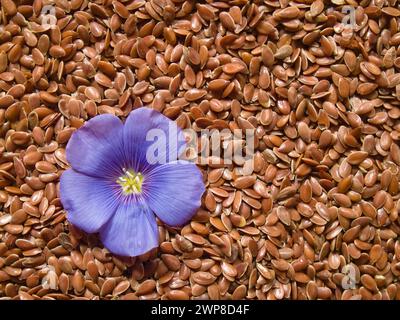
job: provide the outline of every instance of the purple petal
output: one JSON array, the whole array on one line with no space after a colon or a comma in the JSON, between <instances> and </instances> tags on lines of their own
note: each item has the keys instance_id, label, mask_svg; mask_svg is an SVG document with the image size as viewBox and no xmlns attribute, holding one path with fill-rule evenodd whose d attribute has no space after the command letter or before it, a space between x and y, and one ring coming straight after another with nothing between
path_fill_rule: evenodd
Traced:
<instances>
[{"instance_id":1,"label":"purple petal","mask_svg":"<svg viewBox=\"0 0 400 320\"><path fill-rule=\"evenodd\" d=\"M98 231L110 218L115 212L118 207L118 203L115 191L112 186L108 184L106 180L98 178L91 177L77 172L72 169L68 169L62 175L60 181L60 189L61 201L65 210L67 211L67 219L74 225L88 233L93 233Z\"/></svg>"},{"instance_id":2,"label":"purple petal","mask_svg":"<svg viewBox=\"0 0 400 320\"><path fill-rule=\"evenodd\" d=\"M174 122L155 110L146 107L142 107L131 112L124 125L124 140L126 160L129 162L129 166L136 171L145 172L154 167L154 164L164 164L178 159L178 157L183 151L186 144L182 131Z\"/></svg>"},{"instance_id":3,"label":"purple petal","mask_svg":"<svg viewBox=\"0 0 400 320\"><path fill-rule=\"evenodd\" d=\"M115 214L109 221L100 231L100 237L105 247L115 254L123 256L137 256L145 253L158 246L158 230L155 216L144 203L137 201L136 203L126 202L120 205Z\"/></svg>"},{"instance_id":4,"label":"purple petal","mask_svg":"<svg viewBox=\"0 0 400 320\"><path fill-rule=\"evenodd\" d=\"M185 161L175 161L155 168L145 177L143 186L144 196L150 207L160 219L168 225L173 226L179 226L189 221L199 208L201 203L201 197L205 190L202 175L196 165Z\"/></svg>"},{"instance_id":5,"label":"purple petal","mask_svg":"<svg viewBox=\"0 0 400 320\"><path fill-rule=\"evenodd\" d=\"M120 170L123 166L123 125L118 117L108 114L104 114L95 117L90 120L73 134L67 145L66 150L67 158L73 169L82 173L94 176L100 176L109 175L114 176L120 173Z\"/></svg>"}]
</instances>

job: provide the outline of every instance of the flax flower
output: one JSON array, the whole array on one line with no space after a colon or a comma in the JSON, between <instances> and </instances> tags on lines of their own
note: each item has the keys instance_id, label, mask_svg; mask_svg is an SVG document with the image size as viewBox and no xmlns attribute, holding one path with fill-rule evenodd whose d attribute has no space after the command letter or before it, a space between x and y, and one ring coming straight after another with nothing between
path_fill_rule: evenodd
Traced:
<instances>
[{"instance_id":1,"label":"flax flower","mask_svg":"<svg viewBox=\"0 0 400 320\"><path fill-rule=\"evenodd\" d=\"M132 111L123 125L118 117L107 114L94 117L73 134L66 148L67 159L72 167L63 173L60 184L61 201L67 213L67 220L87 233L99 233L103 244L113 253L124 256L138 256L158 246L158 232L156 216L168 226L179 226L189 221L199 208L204 187L201 173L195 164L177 159L185 145L183 134L174 122L154 110L144 107ZM165 163L155 163L154 158L149 161L148 150L154 146L155 141L149 141L147 133L156 130L164 134L165 148L163 152ZM171 127L177 133L175 137L171 136Z\"/></svg>"}]
</instances>

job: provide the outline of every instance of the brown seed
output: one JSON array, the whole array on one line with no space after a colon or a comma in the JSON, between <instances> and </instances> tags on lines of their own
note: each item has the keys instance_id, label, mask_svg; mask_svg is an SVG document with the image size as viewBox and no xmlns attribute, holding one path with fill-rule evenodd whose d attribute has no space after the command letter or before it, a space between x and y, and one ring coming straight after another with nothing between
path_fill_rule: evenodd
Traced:
<instances>
[{"instance_id":1,"label":"brown seed","mask_svg":"<svg viewBox=\"0 0 400 320\"><path fill-rule=\"evenodd\" d=\"M376 89L378 85L374 83L363 83L358 86L357 91L360 95L367 95L371 93Z\"/></svg>"},{"instance_id":2,"label":"brown seed","mask_svg":"<svg viewBox=\"0 0 400 320\"><path fill-rule=\"evenodd\" d=\"M168 254L164 254L163 256L162 254L162 259L167 267L171 270L174 271L178 271L180 267L180 263L179 259L175 256Z\"/></svg>"},{"instance_id":3,"label":"brown seed","mask_svg":"<svg viewBox=\"0 0 400 320\"><path fill-rule=\"evenodd\" d=\"M114 289L112 293L113 296L117 296L123 294L130 286L130 284L128 280L124 280L119 283L118 284Z\"/></svg>"},{"instance_id":4,"label":"brown seed","mask_svg":"<svg viewBox=\"0 0 400 320\"><path fill-rule=\"evenodd\" d=\"M229 277L234 278L236 277L237 273L237 272L236 268L232 265L226 262L222 262L221 267L223 274Z\"/></svg>"},{"instance_id":5,"label":"brown seed","mask_svg":"<svg viewBox=\"0 0 400 320\"><path fill-rule=\"evenodd\" d=\"M6 15L10 16L14 16L17 12L17 8L14 2L10 0L1 0L1 4L5 11Z\"/></svg>"},{"instance_id":6,"label":"brown seed","mask_svg":"<svg viewBox=\"0 0 400 320\"><path fill-rule=\"evenodd\" d=\"M193 280L197 283L201 285L209 285L213 283L216 279L216 277L211 274L207 272L200 271L193 274Z\"/></svg>"},{"instance_id":7,"label":"brown seed","mask_svg":"<svg viewBox=\"0 0 400 320\"><path fill-rule=\"evenodd\" d=\"M362 284L369 290L370 290L373 292L377 292L378 290L375 280L370 275L366 274L363 274L360 279Z\"/></svg>"},{"instance_id":8,"label":"brown seed","mask_svg":"<svg viewBox=\"0 0 400 320\"><path fill-rule=\"evenodd\" d=\"M304 122L300 122L298 125L298 132L300 136L304 141L305 143L309 143L311 140L311 133L310 129L306 123Z\"/></svg>"},{"instance_id":9,"label":"brown seed","mask_svg":"<svg viewBox=\"0 0 400 320\"><path fill-rule=\"evenodd\" d=\"M207 287L207 292L210 299L215 300L219 300L220 298L220 292L219 288L217 284L213 284ZM197 293L196 291L195 293Z\"/></svg>"},{"instance_id":10,"label":"brown seed","mask_svg":"<svg viewBox=\"0 0 400 320\"><path fill-rule=\"evenodd\" d=\"M283 206L279 206L277 210L277 215L278 217L281 222L288 226L291 224L291 219L289 211L284 207Z\"/></svg>"},{"instance_id":11,"label":"brown seed","mask_svg":"<svg viewBox=\"0 0 400 320\"><path fill-rule=\"evenodd\" d=\"M60 58L65 56L66 54L66 52L63 47L62 47L58 45L53 45L55 46L51 46L49 50L50 55L55 58Z\"/></svg>"},{"instance_id":12,"label":"brown seed","mask_svg":"<svg viewBox=\"0 0 400 320\"><path fill-rule=\"evenodd\" d=\"M88 273L93 280L96 280L98 276L99 272L97 265L94 261L89 261L86 267L88 272Z\"/></svg>"},{"instance_id":13,"label":"brown seed","mask_svg":"<svg viewBox=\"0 0 400 320\"><path fill-rule=\"evenodd\" d=\"M230 14L226 12L221 12L219 16L221 22L223 26L227 29L231 31L234 31L235 27L235 23L234 20Z\"/></svg>"},{"instance_id":14,"label":"brown seed","mask_svg":"<svg viewBox=\"0 0 400 320\"><path fill-rule=\"evenodd\" d=\"M282 60L292 55L293 51L293 47L290 45L284 45L278 49L274 56L277 60L278 59Z\"/></svg>"},{"instance_id":15,"label":"brown seed","mask_svg":"<svg viewBox=\"0 0 400 320\"><path fill-rule=\"evenodd\" d=\"M350 164L355 165L359 164L367 158L368 154L367 152L359 151L355 151L351 153L350 154L347 158L347 162Z\"/></svg>"},{"instance_id":16,"label":"brown seed","mask_svg":"<svg viewBox=\"0 0 400 320\"><path fill-rule=\"evenodd\" d=\"M260 273L265 279L270 280L274 279L275 275L273 270L271 270L264 266L260 264L257 264L257 269Z\"/></svg>"},{"instance_id":17,"label":"brown seed","mask_svg":"<svg viewBox=\"0 0 400 320\"><path fill-rule=\"evenodd\" d=\"M140 95L144 94L147 90L149 86L149 83L145 81L141 81L137 83L136 83L132 89L132 94L136 95Z\"/></svg>"},{"instance_id":18,"label":"brown seed","mask_svg":"<svg viewBox=\"0 0 400 320\"><path fill-rule=\"evenodd\" d=\"M256 179L256 177L254 176L244 176L237 178L234 182L234 186L239 189L243 189L247 188L251 186L255 183Z\"/></svg>"},{"instance_id":19,"label":"brown seed","mask_svg":"<svg viewBox=\"0 0 400 320\"><path fill-rule=\"evenodd\" d=\"M35 164L35 168L39 171L43 173L53 173L57 172L57 168L52 164L48 162L44 161L40 161Z\"/></svg>"},{"instance_id":20,"label":"brown seed","mask_svg":"<svg viewBox=\"0 0 400 320\"><path fill-rule=\"evenodd\" d=\"M225 64L222 69L223 71L224 72L228 74L234 74L242 72L246 69L245 68L242 64L234 63L227 63L229 64Z\"/></svg>"},{"instance_id":21,"label":"brown seed","mask_svg":"<svg viewBox=\"0 0 400 320\"><path fill-rule=\"evenodd\" d=\"M392 16L396 17L400 16L400 10L396 8L392 7L384 7L383 9L382 7L382 12L390 16Z\"/></svg>"},{"instance_id":22,"label":"brown seed","mask_svg":"<svg viewBox=\"0 0 400 320\"><path fill-rule=\"evenodd\" d=\"M181 290L170 290L167 295L170 300L189 300L189 295L185 292Z\"/></svg>"},{"instance_id":23,"label":"brown seed","mask_svg":"<svg viewBox=\"0 0 400 320\"><path fill-rule=\"evenodd\" d=\"M351 201L349 197L346 195L337 193L332 195L334 199L339 205L344 207L347 208L351 207Z\"/></svg>"},{"instance_id":24,"label":"brown seed","mask_svg":"<svg viewBox=\"0 0 400 320\"><path fill-rule=\"evenodd\" d=\"M0 54L0 71L1 73L7 70L8 62L7 54L3 51Z\"/></svg>"},{"instance_id":25,"label":"brown seed","mask_svg":"<svg viewBox=\"0 0 400 320\"><path fill-rule=\"evenodd\" d=\"M349 96L350 92L350 84L346 78L340 78L339 81L339 85L338 87L339 93L342 98L347 98Z\"/></svg>"},{"instance_id":26,"label":"brown seed","mask_svg":"<svg viewBox=\"0 0 400 320\"><path fill-rule=\"evenodd\" d=\"M23 231L23 225L15 224L8 224L4 226L4 230L9 233L15 235L21 234Z\"/></svg>"},{"instance_id":27,"label":"brown seed","mask_svg":"<svg viewBox=\"0 0 400 320\"><path fill-rule=\"evenodd\" d=\"M138 296L147 294L153 292L156 287L156 283L154 280L150 279L143 281L138 288L137 287L136 293Z\"/></svg>"},{"instance_id":28,"label":"brown seed","mask_svg":"<svg viewBox=\"0 0 400 320\"><path fill-rule=\"evenodd\" d=\"M217 79L209 82L208 87L210 90L217 91L222 90L228 86L229 83L230 82L224 79Z\"/></svg>"},{"instance_id":29,"label":"brown seed","mask_svg":"<svg viewBox=\"0 0 400 320\"><path fill-rule=\"evenodd\" d=\"M208 93L204 90L194 89L190 89L190 90L186 92L184 96L187 101L195 101L205 96Z\"/></svg>"},{"instance_id":30,"label":"brown seed","mask_svg":"<svg viewBox=\"0 0 400 320\"><path fill-rule=\"evenodd\" d=\"M107 279L106 279L101 287L100 295L103 296L105 296L113 292L114 289L116 285L116 282L114 278L109 278Z\"/></svg>"},{"instance_id":31,"label":"brown seed","mask_svg":"<svg viewBox=\"0 0 400 320\"><path fill-rule=\"evenodd\" d=\"M59 277L58 281L59 287L62 293L67 294L69 290L69 282L70 284L69 278L66 274L62 273Z\"/></svg>"},{"instance_id":32,"label":"brown seed","mask_svg":"<svg viewBox=\"0 0 400 320\"><path fill-rule=\"evenodd\" d=\"M83 291L84 289L84 279L80 271L76 270L74 274L71 282L72 286L78 293Z\"/></svg>"},{"instance_id":33,"label":"brown seed","mask_svg":"<svg viewBox=\"0 0 400 320\"><path fill-rule=\"evenodd\" d=\"M279 19L292 19L297 18L300 13L300 11L298 7L294 6L289 6L284 9L280 10L276 15Z\"/></svg>"},{"instance_id":34,"label":"brown seed","mask_svg":"<svg viewBox=\"0 0 400 320\"><path fill-rule=\"evenodd\" d=\"M313 17L315 17L319 15L324 9L324 5L323 1L319 0L315 1L313 1L310 7L310 15Z\"/></svg>"},{"instance_id":35,"label":"brown seed","mask_svg":"<svg viewBox=\"0 0 400 320\"><path fill-rule=\"evenodd\" d=\"M232 299L235 300L241 300L245 298L246 297L247 289L245 285L239 285L235 290L232 295Z\"/></svg>"},{"instance_id":36,"label":"brown seed","mask_svg":"<svg viewBox=\"0 0 400 320\"><path fill-rule=\"evenodd\" d=\"M5 95L0 97L0 107L3 108L8 108L14 101L14 100L13 96L9 95Z\"/></svg>"}]
</instances>

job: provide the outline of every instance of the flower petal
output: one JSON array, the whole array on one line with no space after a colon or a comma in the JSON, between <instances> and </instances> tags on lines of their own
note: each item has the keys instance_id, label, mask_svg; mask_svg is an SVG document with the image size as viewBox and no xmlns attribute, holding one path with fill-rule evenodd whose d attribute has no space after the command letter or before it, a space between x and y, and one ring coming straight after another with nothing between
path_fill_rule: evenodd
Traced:
<instances>
[{"instance_id":1,"label":"flower petal","mask_svg":"<svg viewBox=\"0 0 400 320\"><path fill-rule=\"evenodd\" d=\"M115 254L123 256L137 256L145 253L158 246L158 230L155 216L145 204L139 201L135 202L137 203L127 202L120 205L115 214L109 221L100 231L100 237L105 247Z\"/></svg>"},{"instance_id":2,"label":"flower petal","mask_svg":"<svg viewBox=\"0 0 400 320\"><path fill-rule=\"evenodd\" d=\"M88 233L97 232L110 218L115 212L118 207L118 203L115 190L103 179L91 177L77 172L72 169L68 169L62 175L60 181L60 191L61 201L65 210L67 211L67 219L74 225Z\"/></svg>"},{"instance_id":3,"label":"flower petal","mask_svg":"<svg viewBox=\"0 0 400 320\"><path fill-rule=\"evenodd\" d=\"M200 206L202 194L204 193L205 189L201 172L194 164L182 160L172 162L155 168L145 177L143 186L144 196L149 206L162 221L171 226L179 226L190 220Z\"/></svg>"},{"instance_id":4,"label":"flower petal","mask_svg":"<svg viewBox=\"0 0 400 320\"><path fill-rule=\"evenodd\" d=\"M68 143L66 149L67 158L73 169L82 173L94 176L106 175L110 175L114 176L120 173L120 170L123 165L123 125L118 117L108 114L104 114L95 117L86 122L84 126L79 129L73 134Z\"/></svg>"},{"instance_id":5,"label":"flower petal","mask_svg":"<svg viewBox=\"0 0 400 320\"><path fill-rule=\"evenodd\" d=\"M124 140L126 160L129 162L129 166L136 171L145 172L154 167L154 164L163 164L177 160L186 145L185 139L182 130L176 124L176 123L157 111L153 109L142 107L131 112L124 125Z\"/></svg>"}]
</instances>

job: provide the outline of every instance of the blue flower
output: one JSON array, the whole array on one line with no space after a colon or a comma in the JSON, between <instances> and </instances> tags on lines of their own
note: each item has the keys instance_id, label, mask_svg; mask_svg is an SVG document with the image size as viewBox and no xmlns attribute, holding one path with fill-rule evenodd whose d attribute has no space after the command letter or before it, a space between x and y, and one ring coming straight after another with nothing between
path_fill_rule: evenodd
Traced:
<instances>
[{"instance_id":1,"label":"blue flower","mask_svg":"<svg viewBox=\"0 0 400 320\"><path fill-rule=\"evenodd\" d=\"M159 244L156 216L168 226L180 226L191 219L201 204L201 197L205 189L201 173L195 164L181 160L177 161L181 151L186 145L182 132L175 123L155 110L143 107L132 111L124 124L115 116L107 114L96 116L73 134L66 147L67 158L72 168L65 171L61 177L60 187L61 201L67 213L67 220L87 233L99 232L102 242L111 252L123 256L136 256L147 252ZM147 132L155 128L166 136L165 163L156 163L148 160L147 151L154 142L146 139ZM177 137L171 137L171 127L177 133Z\"/></svg>"}]
</instances>

